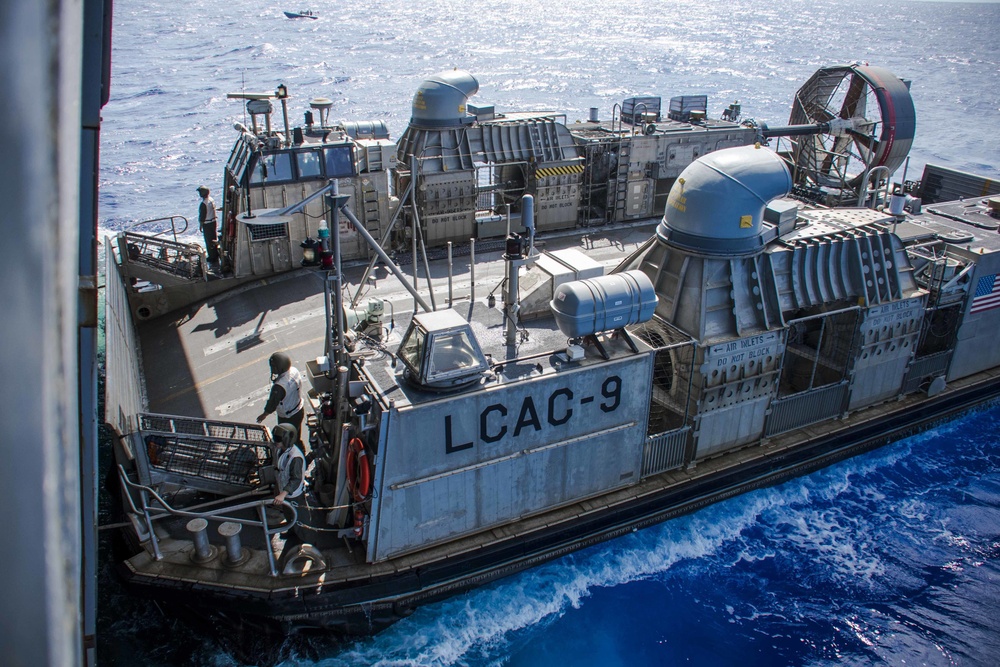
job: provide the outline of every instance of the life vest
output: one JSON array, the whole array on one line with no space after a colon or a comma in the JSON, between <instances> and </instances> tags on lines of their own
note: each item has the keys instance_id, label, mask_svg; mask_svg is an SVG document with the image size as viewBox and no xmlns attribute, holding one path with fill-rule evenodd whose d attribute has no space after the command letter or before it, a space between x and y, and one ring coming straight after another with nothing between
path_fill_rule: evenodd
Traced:
<instances>
[{"instance_id":1,"label":"life vest","mask_svg":"<svg viewBox=\"0 0 1000 667\"><path fill-rule=\"evenodd\" d=\"M301 396L302 375L296 368L292 367L285 373L279 376L274 382L283 388L285 392L284 397L277 407L277 416L280 418L287 418L296 413L303 408L303 402Z\"/></svg>"},{"instance_id":2,"label":"life vest","mask_svg":"<svg viewBox=\"0 0 1000 667\"><path fill-rule=\"evenodd\" d=\"M279 456L276 467L277 469L277 475L278 491L283 490L289 482L292 463L295 459L302 460L302 466L303 474L298 484L293 490L288 493L287 498L295 498L302 494L305 485L304 481L305 473L305 459L303 454L299 448L293 445L282 452Z\"/></svg>"},{"instance_id":3,"label":"life vest","mask_svg":"<svg viewBox=\"0 0 1000 667\"><path fill-rule=\"evenodd\" d=\"M202 226L207 222L216 222L216 209L214 200L209 197L203 199L199 208L199 221Z\"/></svg>"}]
</instances>

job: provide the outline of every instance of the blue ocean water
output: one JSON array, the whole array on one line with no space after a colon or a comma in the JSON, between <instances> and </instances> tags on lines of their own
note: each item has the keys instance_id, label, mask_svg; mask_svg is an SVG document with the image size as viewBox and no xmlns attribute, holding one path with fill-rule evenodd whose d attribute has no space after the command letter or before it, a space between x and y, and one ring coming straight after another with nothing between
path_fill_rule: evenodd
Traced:
<instances>
[{"instance_id":1,"label":"blue ocean water","mask_svg":"<svg viewBox=\"0 0 1000 667\"><path fill-rule=\"evenodd\" d=\"M114 7L112 97L102 114L100 218L104 231L118 231L138 220L196 212L196 185L218 186L242 107L225 93L290 87L294 123L311 97L332 98L334 119L384 121L397 138L407 123L412 95L424 77L456 66L476 74L481 88L474 101L504 110L555 110L574 121L596 106L609 118L613 104L633 95L708 94L712 116L738 98L746 115L773 124L786 122L794 92L818 67L858 60L880 65L911 81L918 123L907 178L917 178L927 162L1000 178L1000 4L830 0L771 3L749 0L718 4L665 1L654 5L597 1L561 6L529 0L497 0L486 5L450 0L312 1L319 20L286 20L280 7L246 0L223 3L117 0ZM285 646L285 665L746 665L1000 665L1000 408L991 407L923 434L800 479L742 496L423 609L374 638L348 642L317 640ZM99 656L103 665L240 664L210 639L160 614L154 605L123 596L104 566L100 585Z\"/></svg>"}]
</instances>

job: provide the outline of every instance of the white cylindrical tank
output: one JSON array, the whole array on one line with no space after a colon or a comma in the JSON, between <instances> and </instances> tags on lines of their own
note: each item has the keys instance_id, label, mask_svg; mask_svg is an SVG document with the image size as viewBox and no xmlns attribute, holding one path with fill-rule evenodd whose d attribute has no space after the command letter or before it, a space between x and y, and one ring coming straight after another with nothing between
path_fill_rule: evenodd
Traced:
<instances>
[{"instance_id":1,"label":"white cylindrical tank","mask_svg":"<svg viewBox=\"0 0 1000 667\"><path fill-rule=\"evenodd\" d=\"M641 271L634 270L587 279L567 282L557 287L550 305L559 329L571 339L647 321L654 315L658 299L650 279Z\"/></svg>"}]
</instances>

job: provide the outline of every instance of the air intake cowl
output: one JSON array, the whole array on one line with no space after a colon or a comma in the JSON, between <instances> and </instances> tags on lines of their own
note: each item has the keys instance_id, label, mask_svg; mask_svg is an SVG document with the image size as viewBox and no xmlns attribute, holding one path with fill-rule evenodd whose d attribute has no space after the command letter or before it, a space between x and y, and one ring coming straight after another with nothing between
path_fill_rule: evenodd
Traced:
<instances>
[{"instance_id":1,"label":"air intake cowl","mask_svg":"<svg viewBox=\"0 0 1000 667\"><path fill-rule=\"evenodd\" d=\"M684 169L671 188L664 217L657 229L657 235L666 243L700 253L714 255L742 255L760 250L766 244L762 234L762 221L765 208L771 200L789 193L792 186L791 175L783 161L772 151L752 146L744 146L716 151L700 158Z\"/></svg>"},{"instance_id":2,"label":"air intake cowl","mask_svg":"<svg viewBox=\"0 0 1000 667\"><path fill-rule=\"evenodd\" d=\"M466 106L468 98L478 92L479 87L478 82L469 72L455 69L437 74L425 80L418 88L413 99L410 126L425 129L432 129L462 126L466 121Z\"/></svg>"}]
</instances>

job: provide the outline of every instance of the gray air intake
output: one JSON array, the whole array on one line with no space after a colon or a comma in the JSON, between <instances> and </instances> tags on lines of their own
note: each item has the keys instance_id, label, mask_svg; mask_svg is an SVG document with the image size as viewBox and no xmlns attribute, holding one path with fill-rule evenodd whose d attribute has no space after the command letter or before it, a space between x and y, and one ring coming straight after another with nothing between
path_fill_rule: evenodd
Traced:
<instances>
[{"instance_id":1,"label":"gray air intake","mask_svg":"<svg viewBox=\"0 0 1000 667\"><path fill-rule=\"evenodd\" d=\"M792 186L791 175L783 161L772 151L752 146L744 146L716 151L700 158L685 168L671 188L664 217L657 229L657 236L664 242L687 250L710 255L737 255L755 252L764 246L761 225L765 207L771 200L789 193Z\"/></svg>"},{"instance_id":2,"label":"gray air intake","mask_svg":"<svg viewBox=\"0 0 1000 667\"><path fill-rule=\"evenodd\" d=\"M476 93L479 88L478 81L468 72L456 69L437 74L425 80L417 90L413 98L410 125L417 128L432 129L461 126L466 116L466 105L468 98Z\"/></svg>"}]
</instances>

